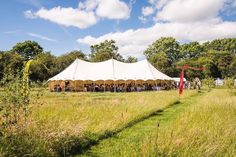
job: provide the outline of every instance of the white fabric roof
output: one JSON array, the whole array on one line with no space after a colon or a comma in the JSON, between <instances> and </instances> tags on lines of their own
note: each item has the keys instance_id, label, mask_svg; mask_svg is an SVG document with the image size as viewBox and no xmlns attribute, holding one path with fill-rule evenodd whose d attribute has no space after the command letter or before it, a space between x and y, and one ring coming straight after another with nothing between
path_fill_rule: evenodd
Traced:
<instances>
[{"instance_id":1,"label":"white fabric roof","mask_svg":"<svg viewBox=\"0 0 236 157\"><path fill-rule=\"evenodd\" d=\"M112 59L106 61L94 63L85 61L78 59L75 60L75 61L64 70L55 76L49 79L49 81L58 80L84 80L82 81L89 80L93 81L104 80L172 80L172 78L159 71L146 60L147 59L134 63L125 63Z\"/></svg>"},{"instance_id":2,"label":"white fabric roof","mask_svg":"<svg viewBox=\"0 0 236 157\"><path fill-rule=\"evenodd\" d=\"M176 82L180 82L180 77L173 77L172 79ZM185 77L184 79L184 82L187 81Z\"/></svg>"}]
</instances>

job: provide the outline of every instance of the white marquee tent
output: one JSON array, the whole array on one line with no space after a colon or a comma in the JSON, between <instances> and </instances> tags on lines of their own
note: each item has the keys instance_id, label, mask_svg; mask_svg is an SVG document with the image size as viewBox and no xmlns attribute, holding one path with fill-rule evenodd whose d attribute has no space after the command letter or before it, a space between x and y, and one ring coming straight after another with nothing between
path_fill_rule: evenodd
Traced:
<instances>
[{"instance_id":1,"label":"white marquee tent","mask_svg":"<svg viewBox=\"0 0 236 157\"><path fill-rule=\"evenodd\" d=\"M143 81L150 80L172 80L172 78L159 71L146 60L147 59L134 63L125 63L112 59L106 61L94 63L85 61L78 59L77 59L63 71L55 76L49 79L49 81L58 80L80 80L84 81L89 80L93 81L104 80L102 81L111 80L145 80Z\"/></svg>"},{"instance_id":2,"label":"white marquee tent","mask_svg":"<svg viewBox=\"0 0 236 157\"><path fill-rule=\"evenodd\" d=\"M75 61L64 70L58 74L53 77L49 79L49 82L64 81L80 81L84 82L88 81L93 82L113 82L115 85L115 82L124 81L132 81L130 80L137 81L144 81L169 80L173 80L172 78L159 71L146 60L147 59L134 63L125 63L112 59L106 61L94 63L93 62L89 62L78 59L75 60Z\"/></svg>"}]
</instances>

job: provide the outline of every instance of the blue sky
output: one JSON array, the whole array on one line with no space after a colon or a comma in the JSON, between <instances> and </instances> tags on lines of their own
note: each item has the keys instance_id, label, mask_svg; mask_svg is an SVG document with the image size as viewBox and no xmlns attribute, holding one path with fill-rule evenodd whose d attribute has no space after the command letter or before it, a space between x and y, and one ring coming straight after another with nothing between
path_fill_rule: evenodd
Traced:
<instances>
[{"instance_id":1,"label":"blue sky","mask_svg":"<svg viewBox=\"0 0 236 157\"><path fill-rule=\"evenodd\" d=\"M119 48L119 53L125 56L133 55L139 58L143 57L142 52L155 40L163 36L174 36L179 42L197 41L202 42L219 38L232 37L236 37L236 0L144 0L3 0L0 6L0 17L1 21L0 28L0 50L8 50L18 42L26 40L35 40L43 47L45 51L51 51L53 54L58 55L74 50L81 50L86 53L90 53L89 45L98 43L106 39L115 39Z\"/></svg>"}]
</instances>

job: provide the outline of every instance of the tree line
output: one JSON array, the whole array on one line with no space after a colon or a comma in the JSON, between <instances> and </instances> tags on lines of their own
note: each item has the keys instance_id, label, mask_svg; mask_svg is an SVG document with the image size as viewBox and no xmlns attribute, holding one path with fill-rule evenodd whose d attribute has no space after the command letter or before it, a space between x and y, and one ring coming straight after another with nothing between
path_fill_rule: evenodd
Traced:
<instances>
[{"instance_id":1,"label":"tree line","mask_svg":"<svg viewBox=\"0 0 236 157\"><path fill-rule=\"evenodd\" d=\"M204 67L208 70L202 71L192 71L190 70L186 72L186 76L189 80L195 77L206 78L212 77L217 78L236 77L236 38L232 38L218 39L201 44L198 42L193 42L181 44L175 39L171 37L162 37L151 44L143 53L152 65L164 73L172 77L179 77L180 69L175 68L178 66L187 65L195 67ZM23 68L25 62L31 59L35 60L31 63L30 71L30 79L35 82L42 82L47 80L63 70L68 66L77 58L92 62L98 62L107 60L113 58L122 62L132 63L137 62L137 58L130 56L125 59L122 55L118 53L118 49L119 49L114 40L106 40L103 42L90 46L91 53L88 55L79 50L75 50L59 56L55 56L50 52L46 52L36 41L26 41L19 43L12 47L12 49L8 51L0 51L0 79L4 78L4 74L11 73L15 73Z\"/></svg>"}]
</instances>

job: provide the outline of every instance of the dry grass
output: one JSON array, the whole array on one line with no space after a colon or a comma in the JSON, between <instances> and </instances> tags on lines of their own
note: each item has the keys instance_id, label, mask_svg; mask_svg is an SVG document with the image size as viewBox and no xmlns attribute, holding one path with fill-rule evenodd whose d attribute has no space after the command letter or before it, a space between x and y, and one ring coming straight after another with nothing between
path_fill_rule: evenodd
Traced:
<instances>
[{"instance_id":1,"label":"dry grass","mask_svg":"<svg viewBox=\"0 0 236 157\"><path fill-rule=\"evenodd\" d=\"M173 122L171 124L161 128L155 133L144 141L142 152L139 152L145 156L215 156L235 156L236 152L236 96L226 90L213 90L213 91L204 96L201 100L197 102L188 109L183 113Z\"/></svg>"},{"instance_id":2,"label":"dry grass","mask_svg":"<svg viewBox=\"0 0 236 157\"><path fill-rule=\"evenodd\" d=\"M43 105L39 107L33 107L33 111L31 117L33 122L37 127L40 126L43 131L54 132L68 132L76 135L82 132L90 132L97 133L101 134L108 130L112 130L116 129L137 118L155 111L164 107L178 100L179 99L177 91L166 91L162 92L153 92L131 93L52 93L46 92L44 96L42 97ZM185 97L187 97L193 94L193 90L192 92L186 92Z\"/></svg>"},{"instance_id":3,"label":"dry grass","mask_svg":"<svg viewBox=\"0 0 236 157\"><path fill-rule=\"evenodd\" d=\"M138 93L51 93L45 90L43 95L37 103L33 103L30 105L32 112L29 117L29 122L24 132L11 135L0 142L4 146L0 148L0 152L5 156L23 156L27 154L30 156L68 156L79 151L83 151L86 147L102 138L131 125L133 122L143 118L158 110L162 109L179 100L177 91L142 92ZM195 91L185 92L185 97L189 97L195 93ZM37 92L33 92L34 96Z\"/></svg>"}]
</instances>

